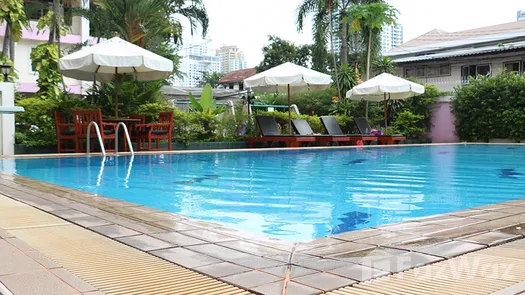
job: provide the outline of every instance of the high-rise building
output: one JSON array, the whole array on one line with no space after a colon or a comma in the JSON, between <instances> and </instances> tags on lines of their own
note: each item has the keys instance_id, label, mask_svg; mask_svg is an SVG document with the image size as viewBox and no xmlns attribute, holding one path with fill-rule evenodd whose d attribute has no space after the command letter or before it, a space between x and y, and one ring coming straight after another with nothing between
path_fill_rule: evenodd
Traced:
<instances>
[{"instance_id":1,"label":"high-rise building","mask_svg":"<svg viewBox=\"0 0 525 295\"><path fill-rule=\"evenodd\" d=\"M219 57L215 55L211 40L206 40L203 42L198 43L194 42L185 42L183 48L178 54L182 56L181 69L182 77L176 83L183 87L195 87L201 80L203 76L203 73L221 72L221 66Z\"/></svg>"},{"instance_id":2,"label":"high-rise building","mask_svg":"<svg viewBox=\"0 0 525 295\"><path fill-rule=\"evenodd\" d=\"M518 10L517 13L517 21L524 20L525 20L525 10Z\"/></svg>"},{"instance_id":3,"label":"high-rise building","mask_svg":"<svg viewBox=\"0 0 525 295\"><path fill-rule=\"evenodd\" d=\"M382 52L387 52L403 43L403 28L401 24L398 24L394 25L384 25L381 34L381 48Z\"/></svg>"},{"instance_id":4,"label":"high-rise building","mask_svg":"<svg viewBox=\"0 0 525 295\"><path fill-rule=\"evenodd\" d=\"M217 50L216 54L220 60L221 68L222 72L226 74L227 73L238 70L247 68L247 64L245 60L244 54L237 46L233 45L234 46L223 46Z\"/></svg>"}]
</instances>

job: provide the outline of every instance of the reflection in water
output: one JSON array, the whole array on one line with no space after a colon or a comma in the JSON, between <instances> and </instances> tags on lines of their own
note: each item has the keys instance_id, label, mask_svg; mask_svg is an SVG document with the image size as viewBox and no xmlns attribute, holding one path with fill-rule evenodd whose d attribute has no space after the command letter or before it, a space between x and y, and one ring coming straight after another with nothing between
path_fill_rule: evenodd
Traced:
<instances>
[{"instance_id":1,"label":"reflection in water","mask_svg":"<svg viewBox=\"0 0 525 295\"><path fill-rule=\"evenodd\" d=\"M277 237L295 241L410 219L416 217L438 214L523 197L525 183L515 180L523 177L525 170L521 165L525 158L525 146L508 151L507 146L460 146L400 147L358 150L354 149L273 151L230 153L208 153L106 157L26 159L16 159L16 173L26 176L98 194L211 221L220 222L238 229L270 234ZM14 164L3 160L0 168L13 171Z\"/></svg>"}]
</instances>

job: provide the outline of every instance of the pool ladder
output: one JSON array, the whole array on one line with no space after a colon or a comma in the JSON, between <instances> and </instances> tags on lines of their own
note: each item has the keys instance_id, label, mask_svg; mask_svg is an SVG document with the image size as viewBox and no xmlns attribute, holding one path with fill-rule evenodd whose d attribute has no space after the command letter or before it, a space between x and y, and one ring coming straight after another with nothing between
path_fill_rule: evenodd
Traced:
<instances>
[{"instance_id":1,"label":"pool ladder","mask_svg":"<svg viewBox=\"0 0 525 295\"><path fill-rule=\"evenodd\" d=\"M94 126L95 131L97 134L97 136L101 149L102 154L105 158L106 154L106 153L99 126L96 121L91 121L88 126L87 133L87 154L91 153L90 152L90 144L91 126ZM124 131L127 142L129 146L131 155L134 155L134 151L129 134L127 127L124 122L119 122L117 125L115 133L115 154L118 155L118 136L121 125Z\"/></svg>"}]
</instances>

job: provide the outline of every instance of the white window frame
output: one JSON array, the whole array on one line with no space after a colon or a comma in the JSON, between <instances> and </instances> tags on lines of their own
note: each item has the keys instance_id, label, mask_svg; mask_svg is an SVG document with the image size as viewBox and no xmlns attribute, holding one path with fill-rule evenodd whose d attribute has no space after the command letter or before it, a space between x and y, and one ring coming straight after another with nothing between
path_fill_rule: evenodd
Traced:
<instances>
[{"instance_id":1,"label":"white window frame","mask_svg":"<svg viewBox=\"0 0 525 295\"><path fill-rule=\"evenodd\" d=\"M521 74L523 71L523 62L519 60L513 60L511 61L507 61L502 63L504 69L507 70L505 65L508 64L513 64L517 63L518 65L518 74Z\"/></svg>"},{"instance_id":2,"label":"white window frame","mask_svg":"<svg viewBox=\"0 0 525 295\"><path fill-rule=\"evenodd\" d=\"M33 71L33 68L31 56L32 51L38 47L36 46L32 47L30 47L29 50L29 58L28 56L29 62L29 68L28 73L31 75L38 75L38 73L37 71Z\"/></svg>"}]
</instances>

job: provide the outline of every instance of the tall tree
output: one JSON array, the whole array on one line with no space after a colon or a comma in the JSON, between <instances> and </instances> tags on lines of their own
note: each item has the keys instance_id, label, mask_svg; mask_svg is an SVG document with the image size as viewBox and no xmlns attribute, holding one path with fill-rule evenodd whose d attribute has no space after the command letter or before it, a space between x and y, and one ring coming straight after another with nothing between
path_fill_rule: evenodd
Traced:
<instances>
[{"instance_id":1,"label":"tall tree","mask_svg":"<svg viewBox=\"0 0 525 295\"><path fill-rule=\"evenodd\" d=\"M271 35L267 37L270 43L262 48L264 58L256 68L257 72L261 72L286 62L287 57L293 63L301 66L308 67L311 59L311 50L309 45L303 45L297 46L291 42L280 38L279 37Z\"/></svg>"},{"instance_id":2,"label":"tall tree","mask_svg":"<svg viewBox=\"0 0 525 295\"><path fill-rule=\"evenodd\" d=\"M372 40L374 36L374 31L380 31L384 25L389 25L394 24L397 18L398 10L386 3L369 3L371 4L355 5L350 7L348 11L352 19L351 28L350 32L359 32L365 29L368 33L367 56L367 65L366 69L367 76L367 80L370 79L371 53L372 49Z\"/></svg>"},{"instance_id":3,"label":"tall tree","mask_svg":"<svg viewBox=\"0 0 525 295\"><path fill-rule=\"evenodd\" d=\"M382 56L377 58L376 58L372 64L374 70L380 73L385 73L394 74L397 67L397 65L392 59L387 56Z\"/></svg>"},{"instance_id":4,"label":"tall tree","mask_svg":"<svg viewBox=\"0 0 525 295\"><path fill-rule=\"evenodd\" d=\"M4 21L6 23L5 30L3 46L1 56L8 57L11 61L15 62L15 55L14 44L21 39L23 30L28 24L25 13L23 0L2 0L0 3L0 22Z\"/></svg>"},{"instance_id":5,"label":"tall tree","mask_svg":"<svg viewBox=\"0 0 525 295\"><path fill-rule=\"evenodd\" d=\"M224 76L224 74L220 72L201 72L203 77L199 78L198 77L198 82L197 87L203 87L207 84L209 84L212 88L216 88L219 84L219 80Z\"/></svg>"}]
</instances>

